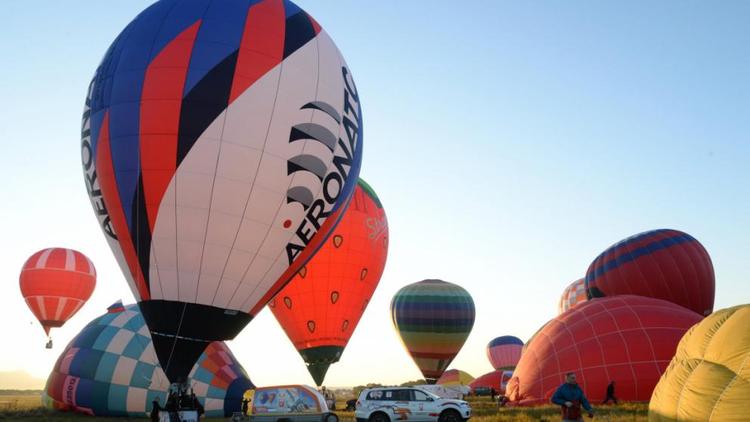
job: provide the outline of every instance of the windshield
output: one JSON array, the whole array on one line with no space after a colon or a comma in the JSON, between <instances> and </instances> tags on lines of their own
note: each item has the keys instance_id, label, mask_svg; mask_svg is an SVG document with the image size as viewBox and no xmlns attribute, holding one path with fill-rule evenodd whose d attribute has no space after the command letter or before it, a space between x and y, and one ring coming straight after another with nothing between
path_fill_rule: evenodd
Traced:
<instances>
[{"instance_id":1,"label":"windshield","mask_svg":"<svg viewBox=\"0 0 750 422\"><path fill-rule=\"evenodd\" d=\"M431 392L424 390L420 389L419 391L423 392L433 399L436 400L441 399L441 397Z\"/></svg>"}]
</instances>

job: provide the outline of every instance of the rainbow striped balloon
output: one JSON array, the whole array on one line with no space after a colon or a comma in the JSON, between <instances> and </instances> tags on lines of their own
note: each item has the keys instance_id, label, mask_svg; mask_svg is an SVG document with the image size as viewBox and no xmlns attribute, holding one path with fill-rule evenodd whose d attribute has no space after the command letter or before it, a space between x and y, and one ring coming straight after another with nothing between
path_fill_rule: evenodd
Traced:
<instances>
[{"instance_id":1,"label":"rainbow striped balloon","mask_svg":"<svg viewBox=\"0 0 750 422\"><path fill-rule=\"evenodd\" d=\"M404 287L396 293L391 302L391 315L394 326L398 332L404 345L428 383L434 383L443 373L458 353L466 340L474 324L475 314L474 302L468 292L460 286L440 280L429 279L421 281Z\"/></svg>"}]
</instances>

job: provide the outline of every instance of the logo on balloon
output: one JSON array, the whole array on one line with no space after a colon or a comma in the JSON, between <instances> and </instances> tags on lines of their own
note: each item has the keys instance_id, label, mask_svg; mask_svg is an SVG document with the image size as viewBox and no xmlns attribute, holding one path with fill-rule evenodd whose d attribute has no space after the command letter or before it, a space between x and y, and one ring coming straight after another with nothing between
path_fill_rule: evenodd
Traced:
<instances>
[{"instance_id":1,"label":"logo on balloon","mask_svg":"<svg viewBox=\"0 0 750 422\"><path fill-rule=\"evenodd\" d=\"M94 90L94 79L90 84L85 104L82 120L81 137L82 141L81 146L81 157L84 170L84 175L87 191L103 231L106 234L113 239L117 239L111 220L104 201L97 177L94 154L91 142L91 106L92 94Z\"/></svg>"},{"instance_id":2,"label":"logo on balloon","mask_svg":"<svg viewBox=\"0 0 750 422\"><path fill-rule=\"evenodd\" d=\"M295 232L296 236L286 246L287 257L290 265L310 242L321 227L321 222L331 215L334 207L343 191L351 169L358 159L354 152L358 150L362 125L358 93L347 67L342 67L342 75L344 82L344 105L343 116L339 118L338 112L329 104L316 101L305 104L302 108L316 109L322 111L335 120L344 131L346 139L338 138L331 132L322 126L311 123L298 124L291 128L289 142L305 139L312 139L325 145L334 155L333 160L334 168L325 175L326 167L323 159L307 154L298 155L288 160L288 174L290 175L298 171L307 171L316 175L321 180L323 197L313 200L313 193L305 186L293 186L287 192L287 203L300 203L306 211L306 216Z\"/></svg>"}]
</instances>

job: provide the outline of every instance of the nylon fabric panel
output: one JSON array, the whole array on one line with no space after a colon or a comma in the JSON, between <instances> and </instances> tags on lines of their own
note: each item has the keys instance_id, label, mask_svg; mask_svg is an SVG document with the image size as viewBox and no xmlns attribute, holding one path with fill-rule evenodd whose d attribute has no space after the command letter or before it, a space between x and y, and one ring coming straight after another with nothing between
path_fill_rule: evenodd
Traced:
<instances>
[{"instance_id":1,"label":"nylon fabric panel","mask_svg":"<svg viewBox=\"0 0 750 422\"><path fill-rule=\"evenodd\" d=\"M691 328L681 339L676 353L654 391L649 406L649 422L698 420L707 421L739 421L747 419L747 399L750 395L750 332L746 329L750 323L750 305L742 305L715 312Z\"/></svg>"},{"instance_id":2,"label":"nylon fabric panel","mask_svg":"<svg viewBox=\"0 0 750 422\"><path fill-rule=\"evenodd\" d=\"M103 200L107 207L114 232L118 234L115 242L117 242L116 255L121 268L125 274L130 287L137 300L147 300L150 296L149 288L143 275L133 239L131 237L127 222L116 186L115 174L112 165L109 134L109 116L105 115L98 143L96 162L96 167Z\"/></svg>"},{"instance_id":3,"label":"nylon fabric panel","mask_svg":"<svg viewBox=\"0 0 750 422\"><path fill-rule=\"evenodd\" d=\"M281 1L266 1L250 7L247 13L240 45L235 75L230 95L230 104L241 94L283 59L283 51L285 28L284 8Z\"/></svg>"},{"instance_id":4,"label":"nylon fabric panel","mask_svg":"<svg viewBox=\"0 0 750 422\"><path fill-rule=\"evenodd\" d=\"M141 105L141 137L140 141L144 194L149 226L152 231L158 208L165 190L175 172L179 123L183 91L191 52L201 21L198 21L179 35L156 56L146 70Z\"/></svg>"}]
</instances>

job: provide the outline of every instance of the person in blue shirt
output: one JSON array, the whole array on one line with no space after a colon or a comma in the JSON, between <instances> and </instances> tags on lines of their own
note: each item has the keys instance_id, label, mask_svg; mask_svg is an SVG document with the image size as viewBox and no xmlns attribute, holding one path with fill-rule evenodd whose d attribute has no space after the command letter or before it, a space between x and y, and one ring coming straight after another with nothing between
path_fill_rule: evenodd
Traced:
<instances>
[{"instance_id":1,"label":"person in blue shirt","mask_svg":"<svg viewBox=\"0 0 750 422\"><path fill-rule=\"evenodd\" d=\"M589 417L593 417L593 410L583 391L577 383L575 373L571 372L566 374L565 381L555 392L551 398L551 402L561 406L562 418L563 422L573 422L582 421L581 406L587 411Z\"/></svg>"}]
</instances>

